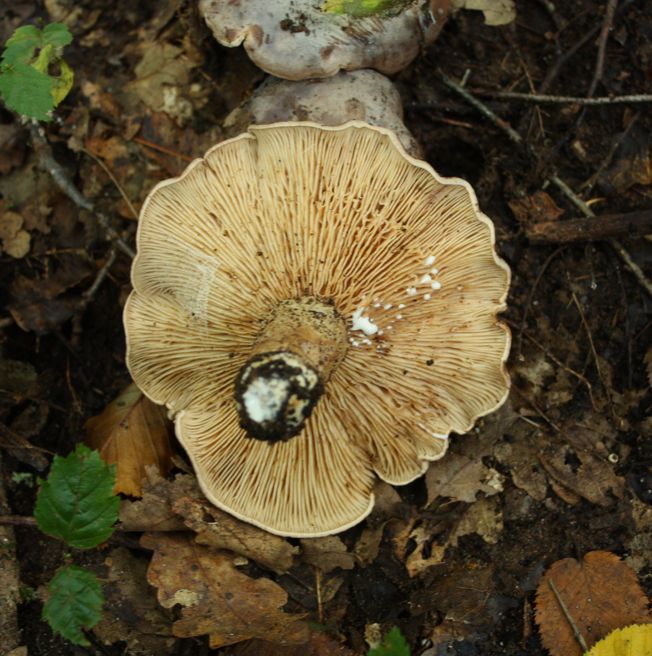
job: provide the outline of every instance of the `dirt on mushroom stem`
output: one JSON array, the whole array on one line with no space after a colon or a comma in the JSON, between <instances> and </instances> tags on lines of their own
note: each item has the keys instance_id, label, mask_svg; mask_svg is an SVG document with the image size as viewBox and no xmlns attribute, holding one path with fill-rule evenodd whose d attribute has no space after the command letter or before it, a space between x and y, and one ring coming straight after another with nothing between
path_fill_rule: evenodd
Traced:
<instances>
[{"instance_id":1,"label":"dirt on mushroom stem","mask_svg":"<svg viewBox=\"0 0 652 656\"><path fill-rule=\"evenodd\" d=\"M345 354L348 346L346 323L332 303L313 296L306 296L296 299L288 299L279 304L255 344L251 356L238 373L235 386L235 399L241 426L251 438L275 442L288 439L299 434L324 391L324 385Z\"/></svg>"}]
</instances>

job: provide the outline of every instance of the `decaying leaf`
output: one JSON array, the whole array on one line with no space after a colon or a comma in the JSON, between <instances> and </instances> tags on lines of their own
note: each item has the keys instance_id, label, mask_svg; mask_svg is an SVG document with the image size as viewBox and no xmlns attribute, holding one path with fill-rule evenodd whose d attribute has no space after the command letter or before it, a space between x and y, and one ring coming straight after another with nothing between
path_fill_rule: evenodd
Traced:
<instances>
[{"instance_id":1,"label":"decaying leaf","mask_svg":"<svg viewBox=\"0 0 652 656\"><path fill-rule=\"evenodd\" d=\"M154 552L148 572L148 581L157 588L159 602L166 608L181 605L181 618L173 624L173 633L178 637L189 637L209 634L209 644L213 649L252 638L258 638L281 644L302 644L309 640L309 628L302 615L285 613L279 609L287 603L287 594L280 586L266 578L253 579L238 571L230 554L194 543L190 537L171 533L147 533L141 539L141 544Z\"/></svg>"},{"instance_id":2,"label":"decaying leaf","mask_svg":"<svg viewBox=\"0 0 652 656\"><path fill-rule=\"evenodd\" d=\"M306 644L282 646L262 640L254 639L239 644L230 651L231 656L358 656L358 653L353 651L328 634L320 632L312 632L309 640Z\"/></svg>"},{"instance_id":3,"label":"decaying leaf","mask_svg":"<svg viewBox=\"0 0 652 656\"><path fill-rule=\"evenodd\" d=\"M307 563L319 569L324 573L329 573L337 568L348 570L353 569L356 563L355 555L347 551L346 546L338 536L327 536L321 538L305 539L301 541L302 553L302 560Z\"/></svg>"},{"instance_id":4,"label":"decaying leaf","mask_svg":"<svg viewBox=\"0 0 652 656\"><path fill-rule=\"evenodd\" d=\"M2 243L2 250L8 255L15 258L22 258L29 252L31 238L29 233L23 229L23 218L19 213L8 211L0 214L0 239Z\"/></svg>"},{"instance_id":5,"label":"decaying leaf","mask_svg":"<svg viewBox=\"0 0 652 656\"><path fill-rule=\"evenodd\" d=\"M89 419L86 423L88 434L87 444L97 450L106 462L117 466L115 492L138 497L142 496L142 484L146 466L155 466L160 474L164 475L170 470L172 453L170 439L170 425L164 408L156 405L143 395L133 382L98 415Z\"/></svg>"},{"instance_id":6,"label":"decaying leaf","mask_svg":"<svg viewBox=\"0 0 652 656\"><path fill-rule=\"evenodd\" d=\"M652 386L652 346L648 348L648 349L645 355L644 359L646 366L646 371L649 384Z\"/></svg>"},{"instance_id":7,"label":"decaying leaf","mask_svg":"<svg viewBox=\"0 0 652 656\"><path fill-rule=\"evenodd\" d=\"M539 190L530 196L519 198L514 198L507 203L519 222L525 225L542 222L549 222L557 220L564 212L546 192Z\"/></svg>"},{"instance_id":8,"label":"decaying leaf","mask_svg":"<svg viewBox=\"0 0 652 656\"><path fill-rule=\"evenodd\" d=\"M612 465L604 458L599 457L594 451L581 448L573 448L568 444L563 444L556 448L547 448L545 452L540 455L539 459L543 467L549 476L555 492L568 503L573 504L577 503L580 497L600 506L610 506L613 502L613 497L622 498L625 490L625 484L624 479L616 474Z\"/></svg>"},{"instance_id":9,"label":"decaying leaf","mask_svg":"<svg viewBox=\"0 0 652 656\"><path fill-rule=\"evenodd\" d=\"M143 484L143 492L142 499L138 501L126 500L122 502L119 517L123 530L140 532L147 531L178 531L186 529L183 519L173 511L173 505L177 499L190 496L201 499L203 496L193 475L179 474L171 481L161 478L154 468L146 467L146 473L147 477Z\"/></svg>"},{"instance_id":10,"label":"decaying leaf","mask_svg":"<svg viewBox=\"0 0 652 656\"><path fill-rule=\"evenodd\" d=\"M285 539L239 520L213 506L204 500L183 497L174 502L173 509L183 520L186 526L197 534L196 543L220 549L225 549L254 560L259 564L278 573L286 572L292 566L294 557L299 551L298 547L293 546Z\"/></svg>"},{"instance_id":11,"label":"decaying leaf","mask_svg":"<svg viewBox=\"0 0 652 656\"><path fill-rule=\"evenodd\" d=\"M594 645L586 656L641 656L652 654L652 624L644 624L642 625L633 625L613 631L605 638Z\"/></svg>"},{"instance_id":12,"label":"decaying leaf","mask_svg":"<svg viewBox=\"0 0 652 656\"><path fill-rule=\"evenodd\" d=\"M648 131L644 128L635 125L623 139L618 148L612 164L609 169L599 176L598 181L601 188L607 193L614 195L623 193L635 184L648 185L652 183L652 139ZM615 139L620 139L623 135L617 135Z\"/></svg>"},{"instance_id":13,"label":"decaying leaf","mask_svg":"<svg viewBox=\"0 0 652 656\"><path fill-rule=\"evenodd\" d=\"M174 639L172 635L172 613L159 605L153 588L148 585L146 577L147 561L135 557L126 548L120 547L111 551L106 561L109 569L107 580L103 586L105 601L100 622L93 628L93 633L105 644L112 644L122 641L126 642L127 652L144 656L156 656L170 652Z\"/></svg>"},{"instance_id":14,"label":"decaying leaf","mask_svg":"<svg viewBox=\"0 0 652 656\"><path fill-rule=\"evenodd\" d=\"M486 24L495 26L507 24L513 21L516 17L516 12L513 0L452 0L451 5L453 12L460 9L475 10L479 10L483 12Z\"/></svg>"},{"instance_id":15,"label":"decaying leaf","mask_svg":"<svg viewBox=\"0 0 652 656\"><path fill-rule=\"evenodd\" d=\"M498 494L503 488L502 482L503 478L497 471L484 465L479 455L475 458L464 454L450 453L447 457L432 463L426 475L426 484L428 492L428 504L432 503L437 497L446 497L458 501L472 503L480 491L487 496Z\"/></svg>"},{"instance_id":16,"label":"decaying leaf","mask_svg":"<svg viewBox=\"0 0 652 656\"><path fill-rule=\"evenodd\" d=\"M550 585L551 581L572 616L574 622L590 647L615 629L633 623L644 623L652 621L648 608L648 601L637 580L634 572L612 552L594 551L586 554L581 562L570 557L556 562L547 570L538 587L536 601L536 621L539 626L542 642L552 656L582 656L582 651Z\"/></svg>"}]
</instances>

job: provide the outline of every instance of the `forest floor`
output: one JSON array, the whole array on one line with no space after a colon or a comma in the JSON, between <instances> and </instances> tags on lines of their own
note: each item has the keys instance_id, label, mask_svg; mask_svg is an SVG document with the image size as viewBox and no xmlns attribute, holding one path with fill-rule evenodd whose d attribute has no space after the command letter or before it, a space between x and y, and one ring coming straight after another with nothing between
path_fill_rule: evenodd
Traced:
<instances>
[{"instance_id":1,"label":"forest floor","mask_svg":"<svg viewBox=\"0 0 652 656\"><path fill-rule=\"evenodd\" d=\"M365 522L331 540L321 556L295 557L289 570L250 561L243 571L254 579L265 576L288 593L287 613L305 613L314 626L308 645L283 647L257 638L211 650L204 630L185 634L174 626L180 608L161 609L145 574L158 538L152 531L141 543L139 531L118 531L102 548L72 555L102 576L107 600L103 621L89 635L91 647L74 647L55 635L41 618L41 592L63 561L65 546L29 525L0 527L15 544L21 595L17 616L25 653L41 656L76 654L366 654L365 628L399 626L415 654L431 656L547 655L535 618L537 586L552 563L596 551L611 552L628 564L647 596L652 595L652 513L651 324L652 230L652 114L649 103L537 103L531 99L498 98L494 92L545 93L583 98L652 93L652 3L620 0L605 32L605 2L521 0L513 24L489 28L478 11L461 11L450 18L438 40L394 79L403 99L406 125L424 149L425 158L441 175L463 177L476 189L481 208L495 223L498 249L514 276L504 318L514 337L508 366L513 383L507 403L466 435L453 437L449 454L420 479L402 488L381 487L379 508ZM240 48L226 49L215 42L191 3L175 0L138 2L95 0L29 2L18 0L0 7L0 43L25 21L66 21L75 37L65 56L76 74L74 88L44 130L54 156L97 213L83 211L52 181L25 127L10 113L0 108L0 217L18 213L29 239L26 253L7 231L0 254L0 449L3 490L1 515L30 517L33 513L38 477L45 476L54 454L66 454L88 436L87 423L129 385L121 311L130 289L130 258L96 218L107 216L115 234L133 250L137 211L156 181L180 174L190 161L227 136L223 123L265 77ZM174 469L179 487L193 479L181 446L172 443ZM468 71L464 88L500 119L491 120L444 80L462 81ZM586 206L597 216L581 225L564 222L585 217ZM177 93L171 105L165 87Z\"/></svg>"}]
</instances>

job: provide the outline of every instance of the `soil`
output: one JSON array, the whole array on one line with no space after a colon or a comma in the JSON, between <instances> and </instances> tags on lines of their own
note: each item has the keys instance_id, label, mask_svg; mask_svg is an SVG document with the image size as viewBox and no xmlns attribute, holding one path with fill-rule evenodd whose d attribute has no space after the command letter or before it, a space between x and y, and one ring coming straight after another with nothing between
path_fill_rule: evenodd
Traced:
<instances>
[{"instance_id":1,"label":"soil","mask_svg":"<svg viewBox=\"0 0 652 656\"><path fill-rule=\"evenodd\" d=\"M532 243L527 230L538 221L562 221L582 214L549 178L556 175L588 203L596 216L652 209L652 115L649 104L635 103L583 107L577 104L538 104L486 97L484 90L535 92L565 54L593 30L598 30L560 65L546 92L584 98L594 75L605 2L590 0L560 3L552 14L541 0L521 0L514 23L498 28L485 25L481 12L462 11L451 18L438 40L394 80L403 97L406 124L424 148L425 158L441 175L465 178L476 188L481 208L496 224L497 248L514 273L505 319L513 332L509 413L484 419L475 433L453 439L451 454L466 454L471 440L490 440L481 462L501 475L502 490L490 499L501 520L493 537L473 530L447 546L444 559L411 578L387 534L372 565L343 572L344 580L324 619L355 653L364 653L366 624L399 625L415 654L544 656L534 618L535 590L544 571L556 560L598 550L612 551L634 566L645 593L652 595L652 554L634 538L652 529L640 523L641 510L652 505L652 453L649 382L652 299L608 240ZM192 158L223 137L225 120L264 78L241 50L218 46L201 22L193 3L86 0L75 3L53 0L43 3L17 2L0 10L0 37L4 40L22 22L69 20L76 41L65 51L77 82L45 130L55 156L78 186L133 248L136 222L117 189L96 161L82 152L80 143L106 164L137 208L156 181L179 173ZM0 384L0 451L10 514L31 516L36 492L33 476L44 476L53 454L67 454L85 434L84 421L100 412L130 381L125 365L121 310L129 288L130 259L119 250L106 280L83 308L79 304L113 247L90 213L79 210L39 168L27 132L7 110L0 109L0 129L14 133L0 153L0 212L18 210L31 237L30 253L20 259L0 254L0 360L26 365L20 389ZM42 618L38 593L62 563L65 547L28 525L15 528L23 601L18 607L19 623L29 655L127 654L123 641L107 646L90 633L91 647L75 647L54 635ZM652 5L642 0L618 3L595 96L652 93ZM184 51L177 73L190 100L186 113L173 118L143 101L132 82L146 42L178 48ZM442 498L429 504L425 477L397 491L430 538L408 542L406 556L417 549L425 559L473 504ZM522 136L520 145L443 83L440 72L459 82L468 70L467 88ZM645 274L652 275L652 244L626 226L615 237ZM105 548L73 557L102 571L108 548L124 545L145 562L149 557L134 535L116 534ZM168 654L242 653L230 647L210 651L205 637L176 639ZM360 534L360 526L342 536L349 548ZM296 594L292 610L302 610ZM29 474L27 484L14 474Z\"/></svg>"}]
</instances>

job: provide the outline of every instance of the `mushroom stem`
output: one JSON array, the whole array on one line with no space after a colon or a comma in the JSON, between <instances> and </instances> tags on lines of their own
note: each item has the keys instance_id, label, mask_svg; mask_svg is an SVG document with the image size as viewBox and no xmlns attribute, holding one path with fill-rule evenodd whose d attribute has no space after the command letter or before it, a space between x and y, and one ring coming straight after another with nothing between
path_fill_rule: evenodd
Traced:
<instances>
[{"instance_id":1,"label":"mushroom stem","mask_svg":"<svg viewBox=\"0 0 652 656\"><path fill-rule=\"evenodd\" d=\"M347 330L345 322L333 305L310 296L282 301L256 341L250 358L241 369L236 379L235 398L241 425L250 437L273 442L289 439L300 432L324 390L324 385L347 350Z\"/></svg>"}]
</instances>

